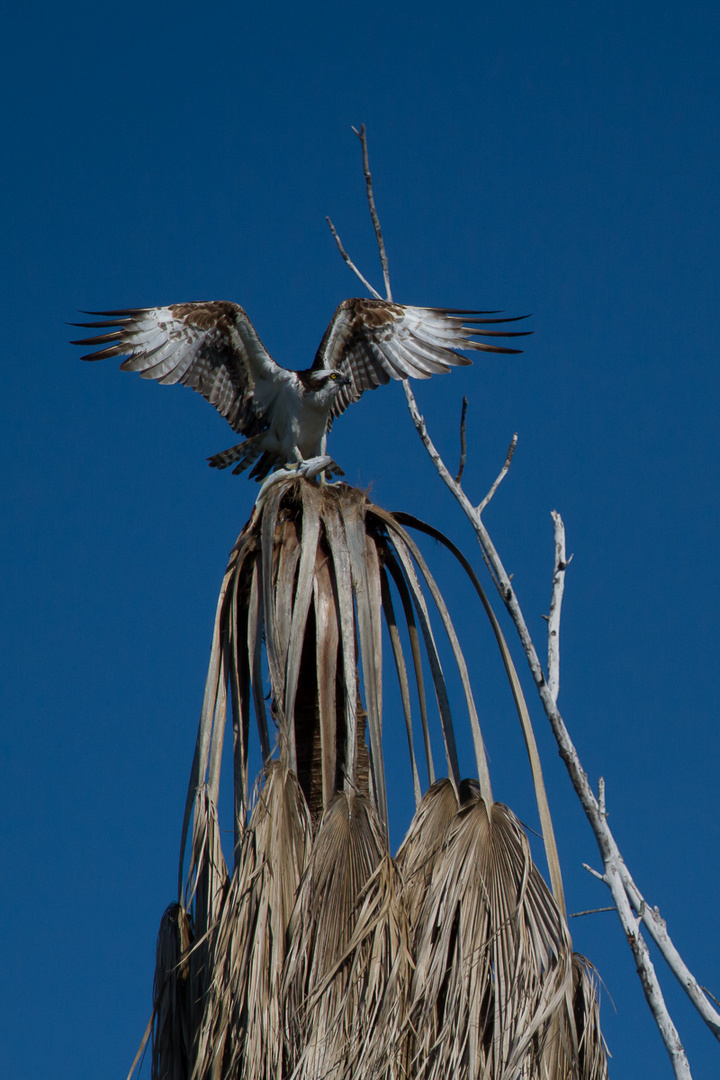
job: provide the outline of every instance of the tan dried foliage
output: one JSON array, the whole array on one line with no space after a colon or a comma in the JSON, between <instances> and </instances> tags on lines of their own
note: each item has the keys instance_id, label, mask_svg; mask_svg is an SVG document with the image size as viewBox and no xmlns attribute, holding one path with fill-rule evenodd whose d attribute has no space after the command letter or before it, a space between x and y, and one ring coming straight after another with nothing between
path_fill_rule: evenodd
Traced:
<instances>
[{"instance_id":1,"label":"tan dried foliage","mask_svg":"<svg viewBox=\"0 0 720 1080\"><path fill-rule=\"evenodd\" d=\"M494 801L468 671L443 598L415 544L399 522L352 488L284 479L266 487L234 550L223 582L183 828L183 852L189 836L187 871L181 864L182 902L167 909L158 940L152 1065L153 1080L436 1080L450 1076L466 1080L604 1080L607 1074L592 971L575 956L562 913L532 861L526 835L509 808ZM404 712L416 813L395 859L389 852L382 704L382 620L387 627ZM448 692L432 623L439 616L459 671L474 737L478 780L461 782ZM216 811L228 700L233 723L234 857L230 873L223 858ZM427 776L435 780L428 686L434 694L448 776L421 793L414 734L417 708ZM249 819L248 752L253 711L264 761L264 777Z\"/></svg>"}]
</instances>

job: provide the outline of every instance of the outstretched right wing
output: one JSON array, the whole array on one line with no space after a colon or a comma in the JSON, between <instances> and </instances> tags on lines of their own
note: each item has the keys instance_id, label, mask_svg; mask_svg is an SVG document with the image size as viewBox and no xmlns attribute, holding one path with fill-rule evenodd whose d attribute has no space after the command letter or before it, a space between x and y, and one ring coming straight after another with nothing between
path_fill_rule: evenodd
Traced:
<instances>
[{"instance_id":1,"label":"outstretched right wing","mask_svg":"<svg viewBox=\"0 0 720 1080\"><path fill-rule=\"evenodd\" d=\"M488 324L501 324L519 321L523 318L485 318L498 313L407 306L380 299L353 298L343 301L336 310L316 354L313 369L337 369L351 380L336 397L331 416L338 416L367 390L373 390L392 379L427 378L436 373L447 373L452 367L472 363L458 350L469 350L513 354L522 350L479 340L483 337L520 337L532 332L487 329Z\"/></svg>"},{"instance_id":2,"label":"outstretched right wing","mask_svg":"<svg viewBox=\"0 0 720 1080\"><path fill-rule=\"evenodd\" d=\"M183 303L165 307L88 313L111 317L107 320L74 324L81 327L113 329L101 335L72 342L77 345L106 347L84 356L85 360L97 360L126 355L127 359L120 365L122 370L137 371L143 378L154 379L163 384L181 383L195 390L214 406L234 430L250 437L264 430L268 423L267 414L289 373L274 362L260 340L244 309L235 303L222 301Z\"/></svg>"}]
</instances>

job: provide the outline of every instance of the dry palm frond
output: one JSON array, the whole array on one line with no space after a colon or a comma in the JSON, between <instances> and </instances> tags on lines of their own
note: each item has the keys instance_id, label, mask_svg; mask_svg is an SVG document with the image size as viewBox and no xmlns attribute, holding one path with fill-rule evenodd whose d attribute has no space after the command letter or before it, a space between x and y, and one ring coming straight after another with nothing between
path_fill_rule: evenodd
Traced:
<instances>
[{"instance_id":1,"label":"dry palm frond","mask_svg":"<svg viewBox=\"0 0 720 1080\"><path fill-rule=\"evenodd\" d=\"M499 802L488 807L481 797L470 792L447 827L442 847L435 852L429 883L423 880L424 897L414 929L413 951L416 965L411 994L411 1025L415 1035L411 1075L427 1080L450 1076L514 1080L532 1052L534 1060L555 1014L562 1006L570 986L572 948L564 920L531 859L526 836L511 811ZM416 871L427 877L422 865Z\"/></svg>"},{"instance_id":2,"label":"dry palm frond","mask_svg":"<svg viewBox=\"0 0 720 1080\"><path fill-rule=\"evenodd\" d=\"M228 874L221 846L216 807L206 785L198 791L194 806L193 823L192 855L187 893L184 907L187 911L192 903L194 942L188 954L192 1033L191 1061L195 1063L206 1055L209 1036L209 1030L202 1008L202 1003L208 1000L216 977L212 953L212 931L216 926L226 902L229 882ZM194 1064L190 1078L198 1075Z\"/></svg>"},{"instance_id":3,"label":"dry palm frond","mask_svg":"<svg viewBox=\"0 0 720 1080\"><path fill-rule=\"evenodd\" d=\"M443 779L436 782L425 794L414 816L405 839L396 856L396 863L402 874L404 884L403 897L410 925L415 928L431 878L437 856L445 841L448 828L455 817L459 806L457 790L449 779Z\"/></svg>"},{"instance_id":4,"label":"dry palm frond","mask_svg":"<svg viewBox=\"0 0 720 1080\"><path fill-rule=\"evenodd\" d=\"M593 965L582 955L575 953L573 957L573 1009L578 1045L578 1068L577 1075L580 1080L607 1080L607 1047L601 1032L598 995L598 979Z\"/></svg>"},{"instance_id":5,"label":"dry palm frond","mask_svg":"<svg viewBox=\"0 0 720 1080\"><path fill-rule=\"evenodd\" d=\"M311 844L309 812L295 777L279 763L272 763L249 825L243 835L233 875L214 923L208 927L205 953L211 978L196 1002L195 1031L200 1034L195 1040L192 1078L203 1079L242 1076L246 1080L269 1080L282 1075L282 1047L284 1008L280 987L285 955L286 931Z\"/></svg>"},{"instance_id":6,"label":"dry palm frond","mask_svg":"<svg viewBox=\"0 0 720 1080\"><path fill-rule=\"evenodd\" d=\"M555 1018L538 1056L540 1068L537 1074L544 1080L608 1080L607 1048L601 1033L597 990L598 980L592 964L580 954L574 953L572 959L572 988L565 1000L562 1012Z\"/></svg>"},{"instance_id":7,"label":"dry palm frond","mask_svg":"<svg viewBox=\"0 0 720 1080\"><path fill-rule=\"evenodd\" d=\"M153 994L152 1076L158 1080L189 1080L190 1047L192 1040L190 1009L188 952L191 945L191 931L187 914L178 903L170 904L163 915L157 941L155 974Z\"/></svg>"},{"instance_id":8,"label":"dry palm frond","mask_svg":"<svg viewBox=\"0 0 720 1080\"><path fill-rule=\"evenodd\" d=\"M207 1000L214 977L210 929L215 927L227 894L228 874L221 848L216 809L205 785L197 793L194 807L192 857L190 873L193 884L183 904L170 905L163 917L158 937L154 995L155 1022L153 1031L152 1080L189 1080L195 1074L192 1063L204 1054L208 1032L201 1020L199 1004ZM192 903L192 924L188 912Z\"/></svg>"},{"instance_id":9,"label":"dry palm frond","mask_svg":"<svg viewBox=\"0 0 720 1080\"><path fill-rule=\"evenodd\" d=\"M282 476L265 485L250 521L233 548L221 591L183 829L182 852L190 833L188 869L178 915L190 946L180 944L169 918L158 959L153 1080L430 1080L451 1075L466 1080L604 1080L604 1054L592 981L572 959L572 946L562 914L532 862L526 836L508 808L494 801L469 673L444 599L416 544L401 523L424 528L454 550L480 594L495 632L531 753L532 732L511 658L477 579L450 541L413 519L387 514L355 489ZM389 854L383 731L382 618L387 626L406 727L416 814L395 862ZM439 618L459 673L474 741L478 781L461 781L449 697L433 624ZM229 875L221 850L216 810L228 699L233 720L234 866ZM263 785L248 823L250 718L254 711L264 766ZM450 778L437 780L431 748L432 694ZM417 702L429 789L422 798L412 703ZM553 841L541 808L551 866ZM562 905L559 870L551 875Z\"/></svg>"},{"instance_id":10,"label":"dry palm frond","mask_svg":"<svg viewBox=\"0 0 720 1080\"><path fill-rule=\"evenodd\" d=\"M280 759L296 774L316 823L336 792L368 791L387 833L387 807L382 740L382 616L388 627L407 726L416 802L421 794L414 748L410 685L390 587L396 588L407 624L429 776L434 780L435 768L430 751L430 727L419 642L424 640L450 774L457 785L459 770L450 705L423 584L430 590L458 664L474 734L478 768L484 795L490 799L489 776L466 665L442 596L413 541L392 517L371 504L363 493L343 485L319 486L302 479L282 479L268 488L233 550L220 594L210 663L183 828L183 849L189 828L196 793L204 784L216 804L227 699L232 702L234 731L235 836L240 837L247 812L249 719L253 704L265 763L273 750L265 703L263 641Z\"/></svg>"},{"instance_id":11,"label":"dry palm frond","mask_svg":"<svg viewBox=\"0 0 720 1080\"><path fill-rule=\"evenodd\" d=\"M398 522L406 524L431 536L450 550L467 574L485 610L497 642L508 679L520 722L531 768L553 894L565 918L567 917L559 858L538 750L530 717L514 664L497 619L475 572L463 554L443 533L424 522L408 514L398 513L394 515Z\"/></svg>"},{"instance_id":12,"label":"dry palm frond","mask_svg":"<svg viewBox=\"0 0 720 1080\"><path fill-rule=\"evenodd\" d=\"M399 883L376 812L367 798L342 792L335 796L323 816L289 929L290 940L286 976L288 1075L306 1080L368 1076L399 1077L403 1059L401 1030L410 969L409 933L399 897Z\"/></svg>"}]
</instances>

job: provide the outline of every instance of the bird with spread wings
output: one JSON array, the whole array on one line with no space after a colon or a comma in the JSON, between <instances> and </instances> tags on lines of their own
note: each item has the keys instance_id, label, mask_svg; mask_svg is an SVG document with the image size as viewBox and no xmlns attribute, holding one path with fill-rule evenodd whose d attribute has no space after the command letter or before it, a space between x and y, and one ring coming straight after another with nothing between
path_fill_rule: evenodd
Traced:
<instances>
[{"instance_id":1,"label":"bird with spread wings","mask_svg":"<svg viewBox=\"0 0 720 1080\"><path fill-rule=\"evenodd\" d=\"M244 441L208 459L211 466L222 469L234 464L234 474L253 466L250 476L262 480L276 467L303 462L324 453L325 437L335 419L364 393L394 379L429 378L432 374L449 372L450 367L472 363L458 349L505 353L522 351L482 341L478 337L517 337L529 333L485 328L488 324L509 323L518 319L484 317L498 313L407 306L384 300L355 298L343 301L336 309L309 370L291 371L277 364L268 353L243 308L232 302L192 302L154 308L93 312L108 318L74 325L108 332L71 343L100 349L83 357L86 361L127 356L120 367L165 384L181 383L199 392L227 421L233 430L245 436Z\"/></svg>"}]
</instances>

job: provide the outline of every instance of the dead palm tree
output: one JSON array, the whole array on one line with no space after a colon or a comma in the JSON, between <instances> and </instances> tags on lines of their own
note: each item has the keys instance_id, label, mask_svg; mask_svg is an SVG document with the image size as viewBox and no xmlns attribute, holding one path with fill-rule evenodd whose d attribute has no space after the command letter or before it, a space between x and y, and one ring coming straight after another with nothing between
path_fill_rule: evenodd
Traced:
<instances>
[{"instance_id":1,"label":"dead palm tree","mask_svg":"<svg viewBox=\"0 0 720 1080\"><path fill-rule=\"evenodd\" d=\"M592 971L573 951L564 915L561 881L532 733L513 664L478 580L464 559L441 534L405 516L388 514L354 488L280 476L267 484L235 546L223 580L182 834L179 899L163 916L158 942L154 1010L152 1075L157 1080L351 1080L458 1077L488 1080L593 1080L607 1076ZM468 572L495 631L532 762L553 886L552 894L533 863L525 833L510 809L494 799L467 666L442 595L406 526L424 528L451 548ZM417 811L395 858L390 853L383 739L383 621L390 643L404 715ZM459 670L475 749L476 778L460 776L449 697L433 627L440 619ZM217 810L227 717L233 734L234 848L230 868L222 852ZM255 786L249 775L250 725L254 713L264 767ZM433 759L431 727L437 714L445 759L443 768ZM414 735L420 734L429 786L422 794Z\"/></svg>"}]
</instances>

